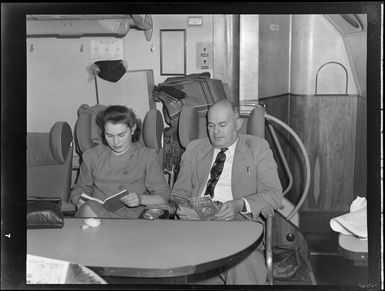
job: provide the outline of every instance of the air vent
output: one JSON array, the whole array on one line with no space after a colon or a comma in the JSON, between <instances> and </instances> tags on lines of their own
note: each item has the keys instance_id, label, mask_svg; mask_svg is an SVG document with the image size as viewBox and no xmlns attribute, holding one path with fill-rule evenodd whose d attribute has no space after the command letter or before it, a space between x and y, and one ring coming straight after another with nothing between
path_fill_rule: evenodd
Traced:
<instances>
[{"instance_id":1,"label":"air vent","mask_svg":"<svg viewBox=\"0 0 385 291\"><path fill-rule=\"evenodd\" d=\"M363 28L358 17L354 14L343 14L342 17L346 21L352 26L356 29L362 31L363 29Z\"/></svg>"},{"instance_id":2,"label":"air vent","mask_svg":"<svg viewBox=\"0 0 385 291\"><path fill-rule=\"evenodd\" d=\"M366 14L329 14L324 16L343 34L348 34L357 33L361 32L366 31L367 25Z\"/></svg>"}]
</instances>

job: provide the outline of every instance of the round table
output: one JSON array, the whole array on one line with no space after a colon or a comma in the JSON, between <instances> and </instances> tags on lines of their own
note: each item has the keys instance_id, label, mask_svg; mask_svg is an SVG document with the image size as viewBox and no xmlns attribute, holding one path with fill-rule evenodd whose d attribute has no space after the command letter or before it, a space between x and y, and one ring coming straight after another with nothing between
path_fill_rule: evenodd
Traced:
<instances>
[{"instance_id":1,"label":"round table","mask_svg":"<svg viewBox=\"0 0 385 291\"><path fill-rule=\"evenodd\" d=\"M183 276L203 272L224 266L238 259L242 259L257 247L261 240L263 228L260 223L249 221L192 221L170 220L112 219L101 219L101 225L95 228L81 229L84 219L78 218L66 218L63 229L27 229L27 253L77 263L95 269L99 275L106 276L140 277L145 278Z\"/></svg>"}]
</instances>

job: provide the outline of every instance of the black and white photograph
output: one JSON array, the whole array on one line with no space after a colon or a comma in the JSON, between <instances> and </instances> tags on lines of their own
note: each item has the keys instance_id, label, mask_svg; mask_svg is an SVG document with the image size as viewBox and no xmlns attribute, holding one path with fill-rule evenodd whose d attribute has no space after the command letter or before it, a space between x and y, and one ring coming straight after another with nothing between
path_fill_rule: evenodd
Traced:
<instances>
[{"instance_id":1,"label":"black and white photograph","mask_svg":"<svg viewBox=\"0 0 385 291\"><path fill-rule=\"evenodd\" d=\"M1 285L1 289L212 289L276 289L379 290L383 289L383 4L379 2L169 2L1 3Z\"/></svg>"}]
</instances>

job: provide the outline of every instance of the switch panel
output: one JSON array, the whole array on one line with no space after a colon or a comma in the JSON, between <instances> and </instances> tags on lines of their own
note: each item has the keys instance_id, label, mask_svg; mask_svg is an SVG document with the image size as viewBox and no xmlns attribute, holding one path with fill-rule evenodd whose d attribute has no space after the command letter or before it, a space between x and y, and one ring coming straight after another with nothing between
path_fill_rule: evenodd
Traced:
<instances>
[{"instance_id":1,"label":"switch panel","mask_svg":"<svg viewBox=\"0 0 385 291\"><path fill-rule=\"evenodd\" d=\"M212 47L212 43L203 42L199 42L196 46L196 50L197 56L196 61L197 65L197 69L204 70L212 69L213 58Z\"/></svg>"},{"instance_id":2,"label":"switch panel","mask_svg":"<svg viewBox=\"0 0 385 291\"><path fill-rule=\"evenodd\" d=\"M103 60L119 60L119 59L123 60L123 40L121 39L104 39L100 40L91 40L91 56L94 61Z\"/></svg>"}]
</instances>

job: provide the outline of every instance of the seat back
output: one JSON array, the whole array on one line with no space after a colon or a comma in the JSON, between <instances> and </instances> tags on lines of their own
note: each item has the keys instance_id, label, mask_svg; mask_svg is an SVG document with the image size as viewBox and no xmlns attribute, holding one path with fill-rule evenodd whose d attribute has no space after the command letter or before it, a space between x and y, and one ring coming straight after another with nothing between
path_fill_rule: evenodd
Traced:
<instances>
[{"instance_id":1,"label":"seat back","mask_svg":"<svg viewBox=\"0 0 385 291\"><path fill-rule=\"evenodd\" d=\"M91 106L84 104L78 108L78 118L75 127L75 137L76 151L80 157L84 151L97 145L102 143L101 131L96 123L96 117L99 112L107 108L107 106L98 104L98 105ZM146 114L142 124L140 141L146 146L155 149L158 153L162 147L162 137L164 126L162 116L159 110L155 109L151 109Z\"/></svg>"},{"instance_id":2,"label":"seat back","mask_svg":"<svg viewBox=\"0 0 385 291\"><path fill-rule=\"evenodd\" d=\"M271 213L269 216L262 214L268 221L264 234L264 238L266 247L266 264L268 268L268 284L273 284L273 281L283 283L290 284L291 277L287 276L290 265L282 263L278 259L280 253L286 252L282 255L286 255L290 253L299 255L301 261L298 261L298 269L291 269L294 280L303 280L301 278L309 284L315 284L312 275L308 246L305 238L298 227L286 218L280 211L275 211L266 209L262 212ZM181 111L180 116L178 132L181 144L185 149L190 141L207 135L207 131L206 127L207 121L206 114L199 114L198 110L190 106L184 105ZM242 125L240 129L240 133L258 136L265 139L266 115L265 107L258 105L254 105L250 113L246 113L240 112L240 117L243 121ZM282 204L285 205L286 201L285 197Z\"/></svg>"},{"instance_id":3,"label":"seat back","mask_svg":"<svg viewBox=\"0 0 385 291\"><path fill-rule=\"evenodd\" d=\"M207 114L208 110L199 110L195 107L187 105L184 105L180 113L178 128L178 132L179 140L182 146L182 147L186 148L189 142L192 140L203 137L208 136L207 127ZM265 111L264 107L260 106L256 106L249 114L240 114L240 117L243 121L242 125L240 129L240 133L258 136L258 137L265 138L265 116L264 118Z\"/></svg>"},{"instance_id":4,"label":"seat back","mask_svg":"<svg viewBox=\"0 0 385 291\"><path fill-rule=\"evenodd\" d=\"M102 143L101 131L96 123L96 117L99 112L108 107L104 105L98 105L90 106L86 104L82 104L78 110L78 117L75 128L75 141L77 154L81 157L84 151L97 145ZM151 109L146 114L141 126L141 134L139 142L150 148L155 149L162 161L163 159L162 138L164 130L164 124L162 115L158 109ZM171 185L173 178L168 174L166 176Z\"/></svg>"},{"instance_id":5,"label":"seat back","mask_svg":"<svg viewBox=\"0 0 385 291\"><path fill-rule=\"evenodd\" d=\"M162 148L162 136L164 129L164 124L163 120L162 115L159 110L155 109L150 109L146 114L142 124L142 138L143 142L147 147L155 149L159 153Z\"/></svg>"},{"instance_id":6,"label":"seat back","mask_svg":"<svg viewBox=\"0 0 385 291\"><path fill-rule=\"evenodd\" d=\"M27 132L27 197L62 197L63 209L72 208L66 204L69 198L71 184L73 148L73 139L72 130L69 124L65 120L54 124L49 132L42 133L38 132Z\"/></svg>"},{"instance_id":7,"label":"seat back","mask_svg":"<svg viewBox=\"0 0 385 291\"><path fill-rule=\"evenodd\" d=\"M75 127L75 146L76 152L80 157L84 151L97 145L102 143L101 133L96 123L96 117L98 113L107 107L104 105L100 105L90 106L86 104L82 104L79 108L77 113L78 117Z\"/></svg>"}]
</instances>

